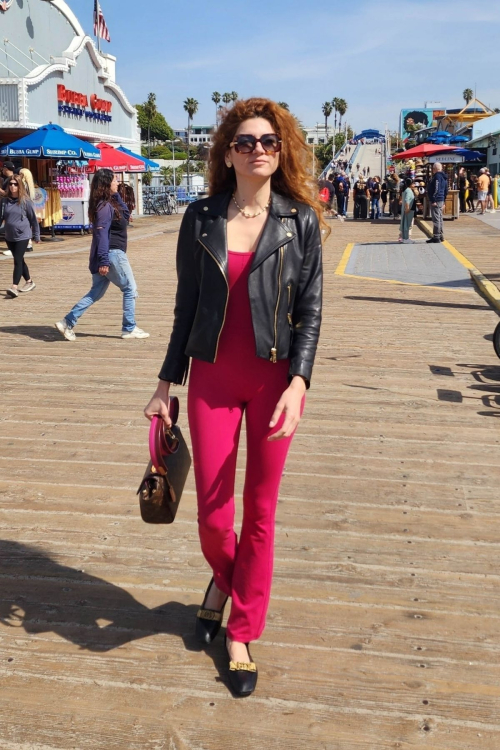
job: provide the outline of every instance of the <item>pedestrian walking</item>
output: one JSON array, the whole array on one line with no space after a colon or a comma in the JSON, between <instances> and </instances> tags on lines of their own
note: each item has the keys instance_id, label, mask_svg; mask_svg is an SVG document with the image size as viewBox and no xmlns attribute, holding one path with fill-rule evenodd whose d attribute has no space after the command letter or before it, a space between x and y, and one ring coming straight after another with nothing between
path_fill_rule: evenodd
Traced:
<instances>
[{"instance_id":1,"label":"pedestrian walking","mask_svg":"<svg viewBox=\"0 0 500 750\"><path fill-rule=\"evenodd\" d=\"M254 98L237 102L226 114L214 135L209 179L210 197L189 205L181 226L177 254L178 284L173 329L157 390L144 412L149 419L158 413L169 426L168 401L171 384L184 384L192 358L188 394L188 410L198 502L198 522L202 551L214 574L196 619L196 636L205 645L211 643L220 629L226 600L231 597L231 610L226 630L230 685L235 695L248 695L255 689L258 673L247 646L260 637L265 626L272 579L275 509L286 457L304 405L304 395L309 386L320 329L322 286L321 238L322 210L307 174L307 148L294 116L270 100ZM244 518L239 539L234 530L234 489L237 453L243 413L246 419L247 461L243 498Z\"/></svg>"},{"instance_id":2,"label":"pedestrian walking","mask_svg":"<svg viewBox=\"0 0 500 750\"><path fill-rule=\"evenodd\" d=\"M137 294L137 287L131 266L127 257L127 229L130 212L118 193L118 185L116 177L110 169L97 170L91 185L89 204L89 220L93 227L93 237L90 250L89 269L92 275L92 285L90 290L72 309L64 318L54 325L67 340L74 341L76 337L74 329L79 319L88 308L103 297L112 282L123 292L122 339L140 339L150 337L148 333L137 327L135 319L135 310Z\"/></svg>"},{"instance_id":3,"label":"pedestrian walking","mask_svg":"<svg viewBox=\"0 0 500 750\"><path fill-rule=\"evenodd\" d=\"M466 195L466 203L468 208L468 212L474 213L475 209L474 202L475 184L477 179L475 175L469 173L468 180L468 187Z\"/></svg>"},{"instance_id":4,"label":"pedestrian walking","mask_svg":"<svg viewBox=\"0 0 500 750\"><path fill-rule=\"evenodd\" d=\"M467 211L466 204L466 195L468 186L468 182L466 172L464 166L459 169L458 179L459 195L460 213L464 213Z\"/></svg>"},{"instance_id":5,"label":"pedestrian walking","mask_svg":"<svg viewBox=\"0 0 500 750\"><path fill-rule=\"evenodd\" d=\"M375 176L371 181L369 188L368 187L370 198L370 217L373 221L380 218L380 196L381 198L380 177Z\"/></svg>"},{"instance_id":6,"label":"pedestrian walking","mask_svg":"<svg viewBox=\"0 0 500 750\"><path fill-rule=\"evenodd\" d=\"M426 241L429 243L436 243L444 241L443 230L443 210L444 204L448 191L447 179L442 170L442 165L439 161L433 164L433 175L428 186L428 198L431 205L431 214L433 225L433 237Z\"/></svg>"},{"instance_id":7,"label":"pedestrian walking","mask_svg":"<svg viewBox=\"0 0 500 750\"><path fill-rule=\"evenodd\" d=\"M336 177L334 182L335 192L337 203L337 208L339 215L344 216L346 215L346 200L348 193L349 189L349 185L344 173L341 173Z\"/></svg>"},{"instance_id":8,"label":"pedestrian walking","mask_svg":"<svg viewBox=\"0 0 500 750\"><path fill-rule=\"evenodd\" d=\"M490 173L489 168L486 168L486 174L488 179L488 183L486 205L486 211L492 213L496 213L495 209L493 195L493 179Z\"/></svg>"},{"instance_id":9,"label":"pedestrian walking","mask_svg":"<svg viewBox=\"0 0 500 750\"><path fill-rule=\"evenodd\" d=\"M400 240L405 244L410 244L414 242L410 238L410 230L414 218L416 207L416 200L413 188L413 180L409 177L405 179L405 188L402 195L402 203L400 227Z\"/></svg>"},{"instance_id":10,"label":"pedestrian walking","mask_svg":"<svg viewBox=\"0 0 500 750\"><path fill-rule=\"evenodd\" d=\"M17 173L15 165L11 161L7 161L3 163L1 173L2 171L2 185L0 189L0 196L4 196L7 194L9 182L11 177Z\"/></svg>"},{"instance_id":11,"label":"pedestrian walking","mask_svg":"<svg viewBox=\"0 0 500 750\"><path fill-rule=\"evenodd\" d=\"M388 196L388 188L387 183L385 180L381 185L381 193L382 211L382 215L385 216L386 214L386 207Z\"/></svg>"},{"instance_id":12,"label":"pedestrian walking","mask_svg":"<svg viewBox=\"0 0 500 750\"><path fill-rule=\"evenodd\" d=\"M32 291L37 286L31 278L29 270L24 258L29 244L32 238L37 244L40 240L40 231L33 204L26 194L22 178L12 172L8 180L4 183L5 195L0 202L0 225L5 222L5 240L14 260L13 281L12 286L6 291L11 298L17 298L19 294ZM24 287L18 288L21 277L25 280Z\"/></svg>"},{"instance_id":13,"label":"pedestrian walking","mask_svg":"<svg viewBox=\"0 0 500 750\"><path fill-rule=\"evenodd\" d=\"M132 214L136 207L136 203L134 190L132 186L121 181L118 186L118 192L123 201L127 207L129 211L129 226L132 226L133 222Z\"/></svg>"},{"instance_id":14,"label":"pedestrian walking","mask_svg":"<svg viewBox=\"0 0 500 750\"><path fill-rule=\"evenodd\" d=\"M366 186L366 184L360 175L354 186L353 191L354 202L353 219L368 219L368 192Z\"/></svg>"},{"instance_id":15,"label":"pedestrian walking","mask_svg":"<svg viewBox=\"0 0 500 750\"><path fill-rule=\"evenodd\" d=\"M479 177L477 181L477 194L478 200L477 207L481 206L480 215L484 214L487 208L489 180L486 170L484 167L480 169Z\"/></svg>"}]
</instances>

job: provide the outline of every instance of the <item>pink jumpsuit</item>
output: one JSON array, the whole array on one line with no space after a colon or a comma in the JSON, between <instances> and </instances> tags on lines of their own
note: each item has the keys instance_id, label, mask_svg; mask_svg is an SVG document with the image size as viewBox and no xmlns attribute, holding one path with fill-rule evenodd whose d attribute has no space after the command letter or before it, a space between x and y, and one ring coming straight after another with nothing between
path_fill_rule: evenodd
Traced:
<instances>
[{"instance_id":1,"label":"pink jumpsuit","mask_svg":"<svg viewBox=\"0 0 500 750\"><path fill-rule=\"evenodd\" d=\"M267 437L281 427L284 417L271 431L269 422L280 397L288 386L289 360L282 360L275 363L257 357L248 290L248 279L254 253L229 252L229 300L215 364L193 359L188 392L188 410L198 502L198 521L202 552L213 571L215 583L220 590L232 597L231 611L227 626L227 634L233 640L246 643L258 639L264 630L272 582L275 514L281 478L292 437L269 443ZM239 541L234 530L235 501L234 494L237 455L243 412L246 414L247 462L243 496L243 521Z\"/></svg>"}]
</instances>

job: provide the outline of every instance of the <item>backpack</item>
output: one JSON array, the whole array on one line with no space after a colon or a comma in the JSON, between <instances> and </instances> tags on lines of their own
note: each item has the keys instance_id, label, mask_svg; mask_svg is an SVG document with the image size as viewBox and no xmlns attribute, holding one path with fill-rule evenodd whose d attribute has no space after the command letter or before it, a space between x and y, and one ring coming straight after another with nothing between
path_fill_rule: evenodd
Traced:
<instances>
[{"instance_id":1,"label":"backpack","mask_svg":"<svg viewBox=\"0 0 500 750\"><path fill-rule=\"evenodd\" d=\"M330 198L330 192L327 187L325 187L320 190L319 194L319 198L322 202L327 203L329 202Z\"/></svg>"}]
</instances>

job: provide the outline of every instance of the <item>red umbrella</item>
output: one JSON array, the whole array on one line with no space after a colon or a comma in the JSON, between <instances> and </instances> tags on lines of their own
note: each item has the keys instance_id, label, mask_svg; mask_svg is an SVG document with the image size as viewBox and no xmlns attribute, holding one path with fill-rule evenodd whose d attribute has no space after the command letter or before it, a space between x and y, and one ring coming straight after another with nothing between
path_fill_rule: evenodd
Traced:
<instances>
[{"instance_id":1,"label":"red umbrella","mask_svg":"<svg viewBox=\"0 0 500 750\"><path fill-rule=\"evenodd\" d=\"M109 169L116 173L145 172L146 168L145 163L105 143L99 143L97 146L101 153L101 160L90 160L87 167L87 172L92 173L103 168Z\"/></svg>"},{"instance_id":2,"label":"red umbrella","mask_svg":"<svg viewBox=\"0 0 500 750\"><path fill-rule=\"evenodd\" d=\"M456 147L444 145L430 144L426 143L419 145L400 153L394 154L392 157L393 160L403 160L433 155L433 154L451 151L455 151Z\"/></svg>"}]
</instances>

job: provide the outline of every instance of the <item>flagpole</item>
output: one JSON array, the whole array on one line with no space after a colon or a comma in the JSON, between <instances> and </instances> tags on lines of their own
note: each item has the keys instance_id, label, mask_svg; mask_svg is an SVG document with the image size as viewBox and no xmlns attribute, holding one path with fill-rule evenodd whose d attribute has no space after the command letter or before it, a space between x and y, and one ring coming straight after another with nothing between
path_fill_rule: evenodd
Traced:
<instances>
[{"instance_id":1,"label":"flagpole","mask_svg":"<svg viewBox=\"0 0 500 750\"><path fill-rule=\"evenodd\" d=\"M101 53L101 48L100 27L100 5L98 0L96 0L97 12L97 36L98 48L98 52Z\"/></svg>"}]
</instances>

